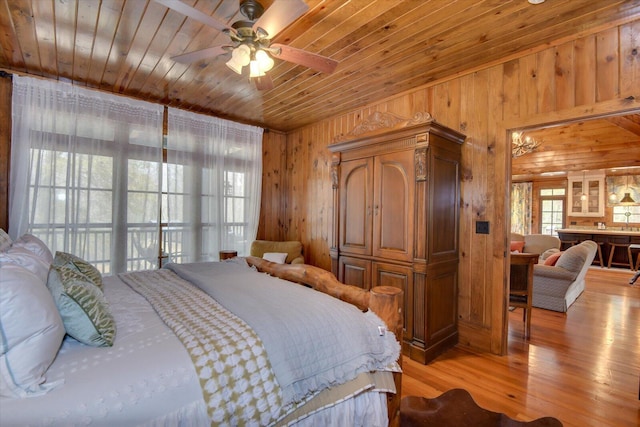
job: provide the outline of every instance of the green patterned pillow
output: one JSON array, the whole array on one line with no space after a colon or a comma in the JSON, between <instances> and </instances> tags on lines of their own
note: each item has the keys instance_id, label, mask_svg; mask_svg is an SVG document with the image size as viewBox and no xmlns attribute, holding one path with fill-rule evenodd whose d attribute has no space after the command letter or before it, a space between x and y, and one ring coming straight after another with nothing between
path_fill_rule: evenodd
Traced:
<instances>
[{"instance_id":1,"label":"green patterned pillow","mask_svg":"<svg viewBox=\"0 0 640 427\"><path fill-rule=\"evenodd\" d=\"M63 322L66 332L75 339L90 346L112 346L116 334L115 322L110 312L108 303L101 290L86 276L72 268L52 265L49 271L47 286L51 292Z\"/></svg>"},{"instance_id":2,"label":"green patterned pillow","mask_svg":"<svg viewBox=\"0 0 640 427\"><path fill-rule=\"evenodd\" d=\"M53 264L57 266L62 266L71 268L83 274L93 281L101 290L102 288L102 278L101 274L97 268L88 262L74 255L68 253L57 251L54 258Z\"/></svg>"}]
</instances>

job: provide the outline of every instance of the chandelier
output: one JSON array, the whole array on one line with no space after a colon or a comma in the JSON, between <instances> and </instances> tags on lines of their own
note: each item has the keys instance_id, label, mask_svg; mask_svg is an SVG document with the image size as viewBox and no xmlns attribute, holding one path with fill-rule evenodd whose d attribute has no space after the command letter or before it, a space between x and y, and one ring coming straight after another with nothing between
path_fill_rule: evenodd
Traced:
<instances>
[{"instance_id":1,"label":"chandelier","mask_svg":"<svg viewBox=\"0 0 640 427\"><path fill-rule=\"evenodd\" d=\"M533 151L542 143L528 136L523 138L523 132L512 132L512 158L516 158Z\"/></svg>"}]
</instances>

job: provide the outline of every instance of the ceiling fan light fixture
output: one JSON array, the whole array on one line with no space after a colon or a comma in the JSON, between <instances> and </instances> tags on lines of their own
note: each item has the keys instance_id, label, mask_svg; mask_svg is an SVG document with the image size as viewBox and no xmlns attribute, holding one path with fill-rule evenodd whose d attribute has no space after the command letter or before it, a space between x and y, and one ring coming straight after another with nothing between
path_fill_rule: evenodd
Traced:
<instances>
[{"instance_id":1,"label":"ceiling fan light fixture","mask_svg":"<svg viewBox=\"0 0 640 427\"><path fill-rule=\"evenodd\" d=\"M250 48L246 45L242 44L233 50L231 59L226 63L228 67L238 74L242 74L242 68L250 63Z\"/></svg>"},{"instance_id":2,"label":"ceiling fan light fixture","mask_svg":"<svg viewBox=\"0 0 640 427\"><path fill-rule=\"evenodd\" d=\"M260 49L255 53L255 58L258 63L259 67L262 72L266 72L272 69L274 65L274 61L269 55L266 51Z\"/></svg>"},{"instance_id":3,"label":"ceiling fan light fixture","mask_svg":"<svg viewBox=\"0 0 640 427\"><path fill-rule=\"evenodd\" d=\"M265 72L260 69L259 61L255 60L251 60L250 65L249 63L250 71L250 78L261 77L265 75Z\"/></svg>"}]
</instances>

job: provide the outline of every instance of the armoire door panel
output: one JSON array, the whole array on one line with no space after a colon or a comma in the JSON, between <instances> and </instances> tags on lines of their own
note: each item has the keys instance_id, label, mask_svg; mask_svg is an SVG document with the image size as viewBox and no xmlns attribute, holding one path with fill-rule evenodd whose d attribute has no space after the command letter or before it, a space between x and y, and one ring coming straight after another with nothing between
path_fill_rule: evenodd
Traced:
<instances>
[{"instance_id":1,"label":"armoire door panel","mask_svg":"<svg viewBox=\"0 0 640 427\"><path fill-rule=\"evenodd\" d=\"M444 259L458 256L458 244L459 180L459 160L452 157L449 151L433 147L433 152L431 165L432 169L432 187L430 192L429 215L429 222L430 226L428 231L429 247L429 258L433 263Z\"/></svg>"},{"instance_id":2,"label":"armoire door panel","mask_svg":"<svg viewBox=\"0 0 640 427\"><path fill-rule=\"evenodd\" d=\"M457 262L453 262L437 267L434 271L427 273L427 282L425 298L425 309L427 322L425 332L425 337L427 342L436 343L446 339L457 332Z\"/></svg>"},{"instance_id":3,"label":"armoire door panel","mask_svg":"<svg viewBox=\"0 0 640 427\"><path fill-rule=\"evenodd\" d=\"M359 287L366 290L371 289L372 280L371 279L371 261L353 257L341 256L339 259L339 280L345 284Z\"/></svg>"},{"instance_id":4,"label":"armoire door panel","mask_svg":"<svg viewBox=\"0 0 640 427\"><path fill-rule=\"evenodd\" d=\"M403 328L404 340L410 340L412 336L411 326L412 314L412 308L411 304L413 291L413 272L411 267L388 263L378 262L372 262L372 287L381 286L392 286L403 290L405 296L402 309L404 322Z\"/></svg>"},{"instance_id":5,"label":"armoire door panel","mask_svg":"<svg viewBox=\"0 0 640 427\"><path fill-rule=\"evenodd\" d=\"M340 219L341 223L340 230L340 250L355 254L367 255L371 254L373 186L373 163L371 159L359 159L342 163L341 171Z\"/></svg>"},{"instance_id":6,"label":"armoire door panel","mask_svg":"<svg viewBox=\"0 0 640 427\"><path fill-rule=\"evenodd\" d=\"M406 150L375 157L373 224L373 256L397 260L410 261L412 257L412 250L414 214L414 157L413 150Z\"/></svg>"}]
</instances>

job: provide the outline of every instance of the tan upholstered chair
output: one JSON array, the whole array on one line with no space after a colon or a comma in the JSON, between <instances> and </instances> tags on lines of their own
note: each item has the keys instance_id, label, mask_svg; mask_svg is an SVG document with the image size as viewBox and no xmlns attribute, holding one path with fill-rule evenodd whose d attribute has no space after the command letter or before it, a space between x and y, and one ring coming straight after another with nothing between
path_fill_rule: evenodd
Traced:
<instances>
[{"instance_id":1,"label":"tan upholstered chair","mask_svg":"<svg viewBox=\"0 0 640 427\"><path fill-rule=\"evenodd\" d=\"M304 264L303 247L300 241L277 241L257 240L252 243L250 250L250 255L253 256L262 258L265 253L287 253L286 261L284 262L291 264Z\"/></svg>"}]
</instances>

